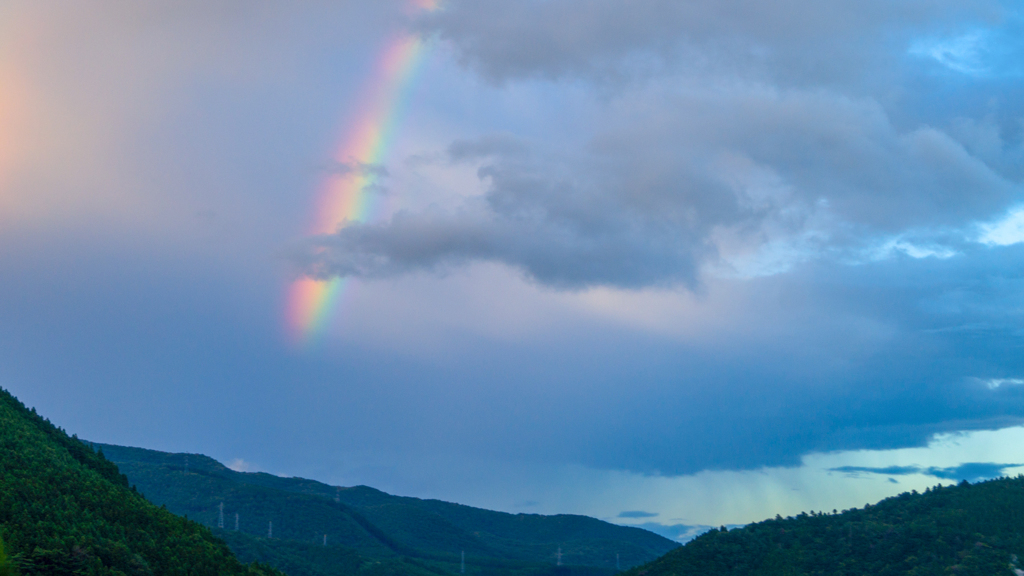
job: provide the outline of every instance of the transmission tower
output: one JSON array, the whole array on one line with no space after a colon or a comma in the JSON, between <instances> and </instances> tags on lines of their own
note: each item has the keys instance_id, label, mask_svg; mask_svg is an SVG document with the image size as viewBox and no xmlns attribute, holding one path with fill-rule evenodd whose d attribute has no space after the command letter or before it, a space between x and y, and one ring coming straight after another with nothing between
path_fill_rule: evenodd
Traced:
<instances>
[{"instance_id":1,"label":"transmission tower","mask_svg":"<svg viewBox=\"0 0 1024 576\"><path fill-rule=\"evenodd\" d=\"M268 539L272 539L272 521L269 521L268 528Z\"/></svg>"},{"instance_id":2,"label":"transmission tower","mask_svg":"<svg viewBox=\"0 0 1024 576\"><path fill-rule=\"evenodd\" d=\"M463 550L461 553L461 559L460 572L461 574L465 574L465 553Z\"/></svg>"},{"instance_id":3,"label":"transmission tower","mask_svg":"<svg viewBox=\"0 0 1024 576\"><path fill-rule=\"evenodd\" d=\"M218 528L223 530L224 526L224 504L222 501L219 505L218 522Z\"/></svg>"},{"instance_id":4,"label":"transmission tower","mask_svg":"<svg viewBox=\"0 0 1024 576\"><path fill-rule=\"evenodd\" d=\"M557 553L557 566L562 566L562 551L561 547L559 547Z\"/></svg>"},{"instance_id":5,"label":"transmission tower","mask_svg":"<svg viewBox=\"0 0 1024 576\"><path fill-rule=\"evenodd\" d=\"M239 531L239 513L235 512L235 527L234 529L236 532Z\"/></svg>"}]
</instances>

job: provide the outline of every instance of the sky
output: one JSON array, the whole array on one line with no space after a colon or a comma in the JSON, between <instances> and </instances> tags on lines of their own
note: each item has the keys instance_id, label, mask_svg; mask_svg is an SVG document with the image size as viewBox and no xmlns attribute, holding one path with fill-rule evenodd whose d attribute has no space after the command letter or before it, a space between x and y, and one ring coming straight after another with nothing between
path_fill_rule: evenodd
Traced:
<instances>
[{"instance_id":1,"label":"sky","mask_svg":"<svg viewBox=\"0 0 1024 576\"><path fill-rule=\"evenodd\" d=\"M856 507L911 489L1024 471L1024 168L1024 8L1009 0L711 1L667 0L399 0L284 3L175 0L159 3L0 0L0 384L63 428L91 441L207 454L233 466L515 512L585 514L685 539L703 526L743 524L782 514Z\"/></svg>"}]
</instances>

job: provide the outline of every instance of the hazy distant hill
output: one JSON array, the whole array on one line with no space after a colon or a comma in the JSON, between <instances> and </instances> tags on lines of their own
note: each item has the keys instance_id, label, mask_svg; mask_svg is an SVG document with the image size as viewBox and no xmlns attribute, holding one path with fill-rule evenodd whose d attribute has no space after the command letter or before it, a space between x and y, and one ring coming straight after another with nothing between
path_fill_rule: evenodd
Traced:
<instances>
[{"instance_id":1,"label":"hazy distant hill","mask_svg":"<svg viewBox=\"0 0 1024 576\"><path fill-rule=\"evenodd\" d=\"M24 575L202 575L238 575L257 576L277 574L273 569L242 565L222 542L213 537L209 529L181 518L148 502L128 487L128 483L113 464L96 454L91 448L52 425L0 388L0 531L9 553Z\"/></svg>"},{"instance_id":2,"label":"hazy distant hill","mask_svg":"<svg viewBox=\"0 0 1024 576\"><path fill-rule=\"evenodd\" d=\"M656 561L631 570L627 576L724 575L905 575L1014 576L1017 566L1024 567L1024 476L969 485L965 482L953 487L937 487L922 494L906 493L882 501L876 505L835 514L804 513L794 518L777 518L725 532L714 529Z\"/></svg>"},{"instance_id":3,"label":"hazy distant hill","mask_svg":"<svg viewBox=\"0 0 1024 576\"><path fill-rule=\"evenodd\" d=\"M336 546L357 558L409 563L410 568L458 573L461 552L465 553L468 574L612 573L616 566L616 553L623 568L649 561L678 546L670 540L641 529L618 526L584 516L566 515L507 514L439 501L395 496L367 487L340 488L309 480L233 471L203 455L170 454L151 450L96 444L151 501L210 526L217 526L220 502L224 504L224 537L241 559L261 559L287 570L291 576L327 574L324 569L336 561L301 559L326 552L322 541L326 534L329 549ZM556 571L556 556L561 548L563 568ZM290 568L280 561L284 555L292 559ZM274 539L266 539L272 521ZM233 531L238 513L238 533Z\"/></svg>"}]
</instances>

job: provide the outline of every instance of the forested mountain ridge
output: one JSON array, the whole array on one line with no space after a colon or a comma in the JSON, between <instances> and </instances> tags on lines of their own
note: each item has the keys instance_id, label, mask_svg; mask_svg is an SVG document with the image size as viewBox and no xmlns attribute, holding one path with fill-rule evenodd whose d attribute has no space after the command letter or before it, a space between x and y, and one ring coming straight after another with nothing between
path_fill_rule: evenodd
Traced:
<instances>
[{"instance_id":1,"label":"forested mountain ridge","mask_svg":"<svg viewBox=\"0 0 1024 576\"><path fill-rule=\"evenodd\" d=\"M300 478L284 478L262 473L235 472L209 457L193 454L172 454L150 450L96 444L149 499L213 527L219 523L220 504L224 502L224 537L242 559L271 557L245 552L257 546L285 547L285 540L306 547L322 543L326 534L329 543L345 545L364 557L382 559L399 557L418 559L445 572L459 572L463 551L468 574L534 574L555 568L559 549L562 553L563 569L579 573L582 566L613 573L617 560L623 568L649 561L678 546L675 542L641 529L619 526L584 516L566 515L508 514L439 501L395 496L364 486L342 488ZM272 521L274 540L265 539ZM234 533L236 512L240 531ZM301 570L291 569L292 576L300 576Z\"/></svg>"},{"instance_id":2,"label":"forested mountain ridge","mask_svg":"<svg viewBox=\"0 0 1024 576\"><path fill-rule=\"evenodd\" d=\"M0 388L0 530L7 554L24 576L38 575L194 575L280 576L278 572L268 567L241 564L222 541L215 538L208 528L153 505L132 489L115 465L29 409L4 390Z\"/></svg>"},{"instance_id":3,"label":"forested mountain ridge","mask_svg":"<svg viewBox=\"0 0 1024 576\"><path fill-rule=\"evenodd\" d=\"M713 530L657 560L629 571L626 576L741 575L907 575L1014 576L1018 565L1024 565L1024 533L1024 475L973 484L930 488L924 493L911 492L883 500L876 505L834 513L802 513L795 517L773 519L732 530Z\"/></svg>"}]
</instances>

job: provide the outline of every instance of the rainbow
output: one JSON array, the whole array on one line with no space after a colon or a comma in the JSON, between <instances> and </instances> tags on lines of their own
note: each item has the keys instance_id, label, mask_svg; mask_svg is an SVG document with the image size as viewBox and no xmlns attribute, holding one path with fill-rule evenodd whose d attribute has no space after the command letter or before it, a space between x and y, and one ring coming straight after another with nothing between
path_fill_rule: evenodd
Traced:
<instances>
[{"instance_id":1,"label":"rainbow","mask_svg":"<svg viewBox=\"0 0 1024 576\"><path fill-rule=\"evenodd\" d=\"M424 41L417 36L403 35L390 42L379 58L354 116L354 121L332 157L343 168L324 181L317 203L314 220L308 231L310 235L332 234L348 223L369 221L378 216L382 208L380 197L371 190L380 175L379 167L387 160L398 126L409 101L414 78L425 53ZM323 280L304 277L292 282L287 297L286 320L292 341L301 344L311 344L324 333L349 281L345 277ZM436 0L413 0L410 6L416 11L431 11L437 8Z\"/></svg>"}]
</instances>

